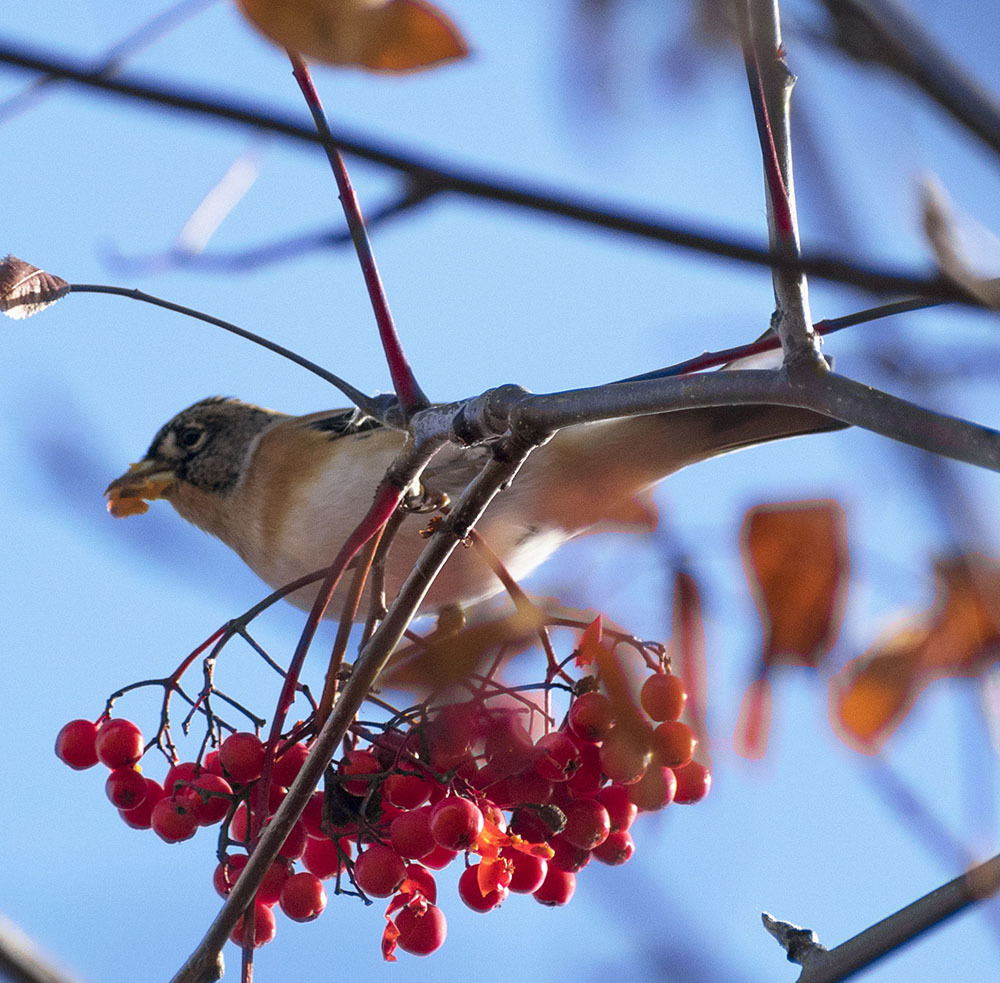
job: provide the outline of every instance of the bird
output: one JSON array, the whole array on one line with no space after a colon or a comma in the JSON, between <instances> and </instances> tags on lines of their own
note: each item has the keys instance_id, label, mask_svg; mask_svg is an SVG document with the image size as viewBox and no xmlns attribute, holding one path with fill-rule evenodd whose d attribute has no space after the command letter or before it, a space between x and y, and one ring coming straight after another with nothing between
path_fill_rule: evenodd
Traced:
<instances>
[{"instance_id":1,"label":"bird","mask_svg":"<svg viewBox=\"0 0 1000 983\"><path fill-rule=\"evenodd\" d=\"M111 482L106 491L108 512L120 518L147 512L147 501L166 499L181 517L227 544L270 588L277 589L329 565L371 504L378 482L403 445L406 435L353 407L294 416L228 397L214 396L195 403L169 420L155 435L144 457ZM517 581L528 575L564 543L584 533L613 529L653 528L656 516L649 489L669 474L717 455L781 438L841 429L845 424L810 410L776 405L747 405L689 409L575 425L561 430L531 453L510 486L496 497L475 528ZM470 607L503 591L503 585L477 550L459 549L453 553L422 603L420 614ZM455 499L487 461L489 447L464 448L449 444L439 451L421 476L423 492ZM385 571L387 597L393 597L425 544L426 514L406 516L390 545ZM309 609L319 588L313 584L288 595L292 604ZM336 594L326 616L339 616Z\"/></svg>"}]
</instances>

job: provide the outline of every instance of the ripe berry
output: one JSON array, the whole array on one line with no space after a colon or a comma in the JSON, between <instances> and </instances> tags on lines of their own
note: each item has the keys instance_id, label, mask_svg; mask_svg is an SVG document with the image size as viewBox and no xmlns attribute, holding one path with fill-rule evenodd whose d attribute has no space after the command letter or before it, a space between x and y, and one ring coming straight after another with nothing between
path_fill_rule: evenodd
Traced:
<instances>
[{"instance_id":1,"label":"ripe berry","mask_svg":"<svg viewBox=\"0 0 1000 983\"><path fill-rule=\"evenodd\" d=\"M295 743L282 753L274 762L272 773L272 781L281 786L289 787L297 776L309 753L309 749L304 743Z\"/></svg>"},{"instance_id":2,"label":"ripe berry","mask_svg":"<svg viewBox=\"0 0 1000 983\"><path fill-rule=\"evenodd\" d=\"M420 862L423 866L437 870L447 867L455 858L459 851L446 849L438 844L431 852L420 859Z\"/></svg>"},{"instance_id":3,"label":"ripe berry","mask_svg":"<svg viewBox=\"0 0 1000 983\"><path fill-rule=\"evenodd\" d=\"M525 804L541 805L550 801L553 793L553 784L531 768L521 773L510 776L490 789L490 796L503 807L509 809Z\"/></svg>"},{"instance_id":4,"label":"ripe berry","mask_svg":"<svg viewBox=\"0 0 1000 983\"><path fill-rule=\"evenodd\" d=\"M628 787L628 798L642 811L654 811L664 808L674 800L677 784L673 771L668 767L653 763L647 770L641 779Z\"/></svg>"},{"instance_id":5,"label":"ripe berry","mask_svg":"<svg viewBox=\"0 0 1000 983\"><path fill-rule=\"evenodd\" d=\"M571 731L585 741L600 742L607 736L615 722L614 706L606 695L595 691L582 694L574 700L569 709L568 721Z\"/></svg>"},{"instance_id":6,"label":"ripe berry","mask_svg":"<svg viewBox=\"0 0 1000 983\"><path fill-rule=\"evenodd\" d=\"M259 948L273 940L276 933L276 919L271 908L259 902L255 902L254 907L253 948ZM237 922L230 935L230 939L239 946L243 946L244 938L244 921L246 917L244 913Z\"/></svg>"},{"instance_id":7,"label":"ripe berry","mask_svg":"<svg viewBox=\"0 0 1000 983\"><path fill-rule=\"evenodd\" d=\"M175 763L168 771L163 783L163 787L168 794L176 794L186 789L187 785L191 783L201 771L200 765L193 761Z\"/></svg>"},{"instance_id":8,"label":"ripe berry","mask_svg":"<svg viewBox=\"0 0 1000 983\"><path fill-rule=\"evenodd\" d=\"M106 766L112 769L131 766L137 763L143 754L143 739L140 729L132 722L124 718L108 718L99 725L95 741L95 746L98 757Z\"/></svg>"},{"instance_id":9,"label":"ripe berry","mask_svg":"<svg viewBox=\"0 0 1000 983\"><path fill-rule=\"evenodd\" d=\"M625 863L633 856L635 846L629 831L617 831L610 834L606 840L592 851L592 855L596 860L609 865L620 865Z\"/></svg>"},{"instance_id":10,"label":"ripe berry","mask_svg":"<svg viewBox=\"0 0 1000 983\"><path fill-rule=\"evenodd\" d=\"M497 887L483 894L478 881L479 864L465 868L459 879L458 888L460 899L471 909L478 912L486 912L498 907L508 897L509 889L505 887Z\"/></svg>"},{"instance_id":11,"label":"ripe berry","mask_svg":"<svg viewBox=\"0 0 1000 983\"><path fill-rule=\"evenodd\" d=\"M668 721L658 725L653 731L652 742L652 749L661 764L672 768L681 766L691 761L698 741L688 724L678 721Z\"/></svg>"},{"instance_id":12,"label":"ripe berry","mask_svg":"<svg viewBox=\"0 0 1000 983\"><path fill-rule=\"evenodd\" d=\"M580 765L576 771L562 787L575 797L584 798L592 798L600 788L603 782L603 778L600 751L597 745L575 738L580 758Z\"/></svg>"},{"instance_id":13,"label":"ripe berry","mask_svg":"<svg viewBox=\"0 0 1000 983\"><path fill-rule=\"evenodd\" d=\"M590 850L602 843L610 833L610 818L607 809L595 799L577 799L567 804L565 811L567 823L561 835L572 845L584 850Z\"/></svg>"},{"instance_id":14,"label":"ripe berry","mask_svg":"<svg viewBox=\"0 0 1000 983\"><path fill-rule=\"evenodd\" d=\"M309 837L302 859L303 866L317 877L321 879L328 879L340 873L344 865L342 854L349 858L351 854L350 842L344 838L340 842L340 850L336 842L327 838L317 838Z\"/></svg>"},{"instance_id":15,"label":"ripe berry","mask_svg":"<svg viewBox=\"0 0 1000 983\"><path fill-rule=\"evenodd\" d=\"M603 787L594 797L608 810L611 832L624 831L630 827L638 812L638 808L630 799L628 793L628 786L614 784Z\"/></svg>"},{"instance_id":16,"label":"ripe berry","mask_svg":"<svg viewBox=\"0 0 1000 983\"><path fill-rule=\"evenodd\" d=\"M218 894L224 898L228 896L249 859L248 855L242 853L227 856L224 861L218 864L213 874L213 884Z\"/></svg>"},{"instance_id":17,"label":"ripe berry","mask_svg":"<svg viewBox=\"0 0 1000 983\"><path fill-rule=\"evenodd\" d=\"M354 879L357 887L365 894L375 897L388 897L394 893L405 878L406 872L406 863L391 847L375 843L359 853L354 865Z\"/></svg>"},{"instance_id":18,"label":"ripe berry","mask_svg":"<svg viewBox=\"0 0 1000 983\"><path fill-rule=\"evenodd\" d=\"M191 780L191 784L182 791L190 800L200 826L210 826L222 821L228 813L232 803L232 788L226 780L210 772L203 770Z\"/></svg>"},{"instance_id":19,"label":"ripe berry","mask_svg":"<svg viewBox=\"0 0 1000 983\"><path fill-rule=\"evenodd\" d=\"M440 708L425 729L425 738L432 766L438 772L450 771L464 761L470 754L472 743L477 738L477 722L475 712L468 703L448 705Z\"/></svg>"},{"instance_id":20,"label":"ripe berry","mask_svg":"<svg viewBox=\"0 0 1000 983\"><path fill-rule=\"evenodd\" d=\"M256 893L256 900L260 903L270 907L278 903L284 884L292 874L292 867L290 863L279 856L269 867L263 877Z\"/></svg>"},{"instance_id":21,"label":"ripe berry","mask_svg":"<svg viewBox=\"0 0 1000 983\"><path fill-rule=\"evenodd\" d=\"M395 924L399 934L397 941L398 946L405 951L418 956L425 956L435 951L443 945L447 934L446 918L440 908L433 904L405 906L395 917Z\"/></svg>"},{"instance_id":22,"label":"ripe berry","mask_svg":"<svg viewBox=\"0 0 1000 983\"><path fill-rule=\"evenodd\" d=\"M614 728L601 746L600 755L603 772L611 782L625 785L632 784L641 778L651 758L650 752L635 740L633 735L620 728Z\"/></svg>"},{"instance_id":23,"label":"ripe berry","mask_svg":"<svg viewBox=\"0 0 1000 983\"><path fill-rule=\"evenodd\" d=\"M75 770L83 770L91 767L97 763L98 757L95 744L98 728L93 722L83 719L76 719L65 724L58 733L55 743L55 753L65 763Z\"/></svg>"},{"instance_id":24,"label":"ripe berry","mask_svg":"<svg viewBox=\"0 0 1000 983\"><path fill-rule=\"evenodd\" d=\"M144 776L133 767L117 768L110 772L105 784L105 791L111 803L121 810L131 810L141 805L146 795L147 788Z\"/></svg>"},{"instance_id":25,"label":"ripe berry","mask_svg":"<svg viewBox=\"0 0 1000 983\"><path fill-rule=\"evenodd\" d=\"M677 788L674 801L680 804L690 804L698 802L705 798L710 790L712 779L710 771L699 762L692 761L674 770L677 781Z\"/></svg>"},{"instance_id":26,"label":"ripe berry","mask_svg":"<svg viewBox=\"0 0 1000 983\"><path fill-rule=\"evenodd\" d=\"M679 677L672 674L656 673L646 679L640 691L640 704L650 719L657 721L676 721L683 712L687 697L683 682Z\"/></svg>"},{"instance_id":27,"label":"ripe berry","mask_svg":"<svg viewBox=\"0 0 1000 983\"><path fill-rule=\"evenodd\" d=\"M292 875L285 882L280 893L280 907L287 916L295 921L304 922L315 920L327 905L327 895L319 878L308 872L300 872Z\"/></svg>"},{"instance_id":28,"label":"ripe berry","mask_svg":"<svg viewBox=\"0 0 1000 983\"><path fill-rule=\"evenodd\" d=\"M154 805L166 796L163 788L154 780L145 777L145 793L141 803L133 809L120 809L119 814L127 825L136 829L150 829L152 812Z\"/></svg>"},{"instance_id":29,"label":"ripe berry","mask_svg":"<svg viewBox=\"0 0 1000 983\"><path fill-rule=\"evenodd\" d=\"M522 773L530 766L534 756L534 743L528 731L514 714L504 714L490 720L486 727L484 743L484 752L487 760L499 778Z\"/></svg>"},{"instance_id":30,"label":"ripe berry","mask_svg":"<svg viewBox=\"0 0 1000 983\"><path fill-rule=\"evenodd\" d=\"M193 837L198 828L198 823L189 799L184 795L163 797L153 807L151 818L151 829L167 843L183 841Z\"/></svg>"},{"instance_id":31,"label":"ripe berry","mask_svg":"<svg viewBox=\"0 0 1000 983\"><path fill-rule=\"evenodd\" d=\"M576 873L583 869L590 861L590 851L576 846L568 841L563 834L558 834L550 838L549 845L553 851L553 855L548 862L549 871L554 868L567 873Z\"/></svg>"},{"instance_id":32,"label":"ripe berry","mask_svg":"<svg viewBox=\"0 0 1000 983\"><path fill-rule=\"evenodd\" d=\"M559 906L567 904L575 893L576 881L575 874L563 871L554 867L550 863L545 879L533 895L536 900L545 906Z\"/></svg>"},{"instance_id":33,"label":"ripe berry","mask_svg":"<svg viewBox=\"0 0 1000 983\"><path fill-rule=\"evenodd\" d=\"M434 788L434 782L420 775L398 773L387 776L381 787L381 792L384 800L401 809L415 809L427 802Z\"/></svg>"},{"instance_id":34,"label":"ripe berry","mask_svg":"<svg viewBox=\"0 0 1000 983\"><path fill-rule=\"evenodd\" d=\"M417 809L401 813L392 820L390 827L390 840L393 847L402 857L409 859L420 859L428 855L435 847L437 843L431 830L430 819L431 806Z\"/></svg>"},{"instance_id":35,"label":"ripe berry","mask_svg":"<svg viewBox=\"0 0 1000 983\"><path fill-rule=\"evenodd\" d=\"M266 751L265 746L255 734L247 732L237 732L226 738L219 750L219 758L228 776L237 784L247 784L261 777Z\"/></svg>"},{"instance_id":36,"label":"ripe berry","mask_svg":"<svg viewBox=\"0 0 1000 983\"><path fill-rule=\"evenodd\" d=\"M574 741L564 732L556 731L542 736L535 744L536 754L534 765L537 772L543 777L554 782L563 782L569 780L582 765L582 755Z\"/></svg>"},{"instance_id":37,"label":"ripe berry","mask_svg":"<svg viewBox=\"0 0 1000 983\"><path fill-rule=\"evenodd\" d=\"M481 810L472 801L456 796L450 796L441 800L432 807L429 817L430 829L436 843L448 850L466 850L475 842L483 828L484 818Z\"/></svg>"},{"instance_id":38,"label":"ripe berry","mask_svg":"<svg viewBox=\"0 0 1000 983\"><path fill-rule=\"evenodd\" d=\"M338 770L342 776L363 775L368 777L345 781L343 785L344 789L352 795L361 797L366 795L373 782L377 781L377 777L382 771L381 765L375 755L369 751L361 750L356 750L345 753Z\"/></svg>"},{"instance_id":39,"label":"ripe berry","mask_svg":"<svg viewBox=\"0 0 1000 983\"><path fill-rule=\"evenodd\" d=\"M529 894L538 889L546 877L548 866L546 859L508 847L501 849L501 855L513 862L513 873L508 887L511 892Z\"/></svg>"}]
</instances>

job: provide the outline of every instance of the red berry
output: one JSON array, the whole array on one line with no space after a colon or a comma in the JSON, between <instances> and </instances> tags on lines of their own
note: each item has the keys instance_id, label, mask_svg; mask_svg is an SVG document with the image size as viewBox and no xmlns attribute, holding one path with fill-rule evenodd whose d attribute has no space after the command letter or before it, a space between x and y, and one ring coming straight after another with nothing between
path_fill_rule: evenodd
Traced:
<instances>
[{"instance_id":1,"label":"red berry","mask_svg":"<svg viewBox=\"0 0 1000 983\"><path fill-rule=\"evenodd\" d=\"M458 888L460 899L471 909L478 912L485 912L497 907L506 899L509 893L509 889L505 887L494 888L483 894L478 881L479 864L465 868L459 879Z\"/></svg>"},{"instance_id":2,"label":"red berry","mask_svg":"<svg viewBox=\"0 0 1000 983\"><path fill-rule=\"evenodd\" d=\"M130 810L136 808L142 804L147 792L146 780L143 775L133 767L117 768L110 772L106 780L105 787L106 794L113 805L122 810Z\"/></svg>"},{"instance_id":3,"label":"red berry","mask_svg":"<svg viewBox=\"0 0 1000 983\"><path fill-rule=\"evenodd\" d=\"M679 767L691 761L697 744L697 740L691 728L685 723L678 721L667 721L660 724L654 729L651 742L653 753L661 764L672 768Z\"/></svg>"},{"instance_id":4,"label":"red berry","mask_svg":"<svg viewBox=\"0 0 1000 983\"><path fill-rule=\"evenodd\" d=\"M346 752L337 771L343 776L362 775L367 777L345 781L342 786L350 794L360 797L366 795L373 782L375 782L382 771L381 765L375 755L369 751L359 750Z\"/></svg>"},{"instance_id":5,"label":"red berry","mask_svg":"<svg viewBox=\"0 0 1000 983\"><path fill-rule=\"evenodd\" d=\"M484 743L484 751L486 758L499 778L522 773L531 765L534 755L534 743L528 731L514 714L503 714L490 720L486 727Z\"/></svg>"},{"instance_id":6,"label":"red berry","mask_svg":"<svg viewBox=\"0 0 1000 983\"><path fill-rule=\"evenodd\" d=\"M495 789L491 789L490 794L504 808L511 809L526 804L540 805L550 802L554 785L531 768L521 773L509 777L500 784L501 790L499 795Z\"/></svg>"},{"instance_id":7,"label":"red berry","mask_svg":"<svg viewBox=\"0 0 1000 983\"><path fill-rule=\"evenodd\" d=\"M609 698L600 692L587 692L576 698L570 706L568 717L569 726L573 733L583 740L591 742L600 742L608 735L615 721L614 708Z\"/></svg>"},{"instance_id":8,"label":"red berry","mask_svg":"<svg viewBox=\"0 0 1000 983\"><path fill-rule=\"evenodd\" d=\"M437 894L436 882L433 876L427 868L419 864L407 864L406 869L406 878L400 889L408 893L418 892L424 896L429 903L435 903Z\"/></svg>"},{"instance_id":9,"label":"red berry","mask_svg":"<svg viewBox=\"0 0 1000 983\"><path fill-rule=\"evenodd\" d=\"M256 901L270 907L278 903L283 886L292 874L292 867L290 862L279 856L268 868L263 877L256 893Z\"/></svg>"},{"instance_id":10,"label":"red berry","mask_svg":"<svg viewBox=\"0 0 1000 983\"><path fill-rule=\"evenodd\" d=\"M446 772L456 767L470 756L472 742L477 738L478 724L475 712L469 703L448 705L440 708L425 729L425 738L433 768L440 772Z\"/></svg>"},{"instance_id":11,"label":"red berry","mask_svg":"<svg viewBox=\"0 0 1000 983\"><path fill-rule=\"evenodd\" d=\"M431 852L420 859L421 864L426 867L438 870L448 866L455 858L458 854L458 851L446 849L438 844Z\"/></svg>"},{"instance_id":12,"label":"red berry","mask_svg":"<svg viewBox=\"0 0 1000 983\"><path fill-rule=\"evenodd\" d=\"M583 869L590 861L590 851L579 847L571 843L560 833L550 838L549 845L553 851L553 855L548 862L549 871L554 868L567 873L576 873Z\"/></svg>"},{"instance_id":13,"label":"red berry","mask_svg":"<svg viewBox=\"0 0 1000 983\"><path fill-rule=\"evenodd\" d=\"M692 761L674 770L677 781L677 788L674 801L680 804L690 804L698 802L706 797L711 787L712 779L710 771L699 762Z\"/></svg>"},{"instance_id":14,"label":"red berry","mask_svg":"<svg viewBox=\"0 0 1000 983\"><path fill-rule=\"evenodd\" d=\"M605 841L592 851L592 855L596 860L609 865L621 865L628 861L634 853L634 843L629 832L623 830L611 833Z\"/></svg>"},{"instance_id":15,"label":"red berry","mask_svg":"<svg viewBox=\"0 0 1000 983\"><path fill-rule=\"evenodd\" d=\"M154 805L151 815L151 829L166 842L179 842L193 837L198 828L198 823L190 801L185 795L164 797Z\"/></svg>"},{"instance_id":16,"label":"red berry","mask_svg":"<svg viewBox=\"0 0 1000 983\"><path fill-rule=\"evenodd\" d=\"M281 786L289 787L297 776L303 765L309 752L309 748L304 743L295 743L289 747L274 762L272 773L272 781Z\"/></svg>"},{"instance_id":17,"label":"red berry","mask_svg":"<svg viewBox=\"0 0 1000 983\"><path fill-rule=\"evenodd\" d=\"M642 776L651 758L650 752L638 742L631 734L620 728L614 728L603 743L600 752L601 763L604 774L614 783L627 785L638 781Z\"/></svg>"},{"instance_id":18,"label":"red berry","mask_svg":"<svg viewBox=\"0 0 1000 983\"><path fill-rule=\"evenodd\" d=\"M557 731L541 736L535 745L536 753L534 765L537 772L543 777L554 782L563 782L569 780L582 765L582 754L572 739L565 732Z\"/></svg>"},{"instance_id":19,"label":"red berry","mask_svg":"<svg viewBox=\"0 0 1000 983\"><path fill-rule=\"evenodd\" d=\"M510 891L517 893L531 894L542 884L547 873L548 863L544 858L520 851L510 847L504 847L500 855L512 861L514 870L508 887Z\"/></svg>"},{"instance_id":20,"label":"red berry","mask_svg":"<svg viewBox=\"0 0 1000 983\"><path fill-rule=\"evenodd\" d=\"M600 788L603 782L603 778L600 751L597 745L576 738L580 759L580 766L563 787L575 797L586 798L592 798Z\"/></svg>"},{"instance_id":21,"label":"red berry","mask_svg":"<svg viewBox=\"0 0 1000 983\"><path fill-rule=\"evenodd\" d=\"M98 728L93 722L83 719L76 719L65 724L58 733L55 743L55 753L62 761L75 770L83 770L91 767L99 761L95 744Z\"/></svg>"},{"instance_id":22,"label":"red berry","mask_svg":"<svg viewBox=\"0 0 1000 983\"><path fill-rule=\"evenodd\" d=\"M300 819L292 826L279 851L279 855L289 860L296 860L302 857L307 845L308 837L305 826ZM263 823L265 827L271 822L272 816Z\"/></svg>"},{"instance_id":23,"label":"red berry","mask_svg":"<svg viewBox=\"0 0 1000 983\"><path fill-rule=\"evenodd\" d=\"M543 905L550 906L559 906L567 904L571 899L575 891L576 883L575 874L563 871L549 864L545 879L533 894L534 898Z\"/></svg>"},{"instance_id":24,"label":"red berry","mask_svg":"<svg viewBox=\"0 0 1000 983\"><path fill-rule=\"evenodd\" d=\"M327 895L320 879L310 872L300 872L292 875L285 882L280 893L280 907L287 916L295 921L304 922L315 920L327 905Z\"/></svg>"},{"instance_id":25,"label":"red berry","mask_svg":"<svg viewBox=\"0 0 1000 983\"><path fill-rule=\"evenodd\" d=\"M259 902L255 902L254 909L254 927L253 948L259 948L273 940L276 933L276 919L271 908ZM230 939L239 946L243 946L245 913L237 922L230 935Z\"/></svg>"},{"instance_id":26,"label":"red berry","mask_svg":"<svg viewBox=\"0 0 1000 983\"><path fill-rule=\"evenodd\" d=\"M448 850L466 850L475 842L483 828L484 818L481 810L472 801L456 796L450 796L441 800L432 807L429 817L430 829L436 843Z\"/></svg>"},{"instance_id":27,"label":"red berry","mask_svg":"<svg viewBox=\"0 0 1000 983\"><path fill-rule=\"evenodd\" d=\"M646 679L640 690L640 702L643 709L653 721L676 721L683 712L687 696L683 682L679 677L671 674L655 673Z\"/></svg>"},{"instance_id":28,"label":"red berry","mask_svg":"<svg viewBox=\"0 0 1000 983\"><path fill-rule=\"evenodd\" d=\"M168 794L176 794L184 790L202 770L195 761L175 763L168 771L163 783L163 787Z\"/></svg>"},{"instance_id":29,"label":"red berry","mask_svg":"<svg viewBox=\"0 0 1000 983\"><path fill-rule=\"evenodd\" d=\"M255 734L247 732L237 732L226 738L219 750L219 758L229 778L239 784L247 784L261 777L266 751L265 745Z\"/></svg>"},{"instance_id":30,"label":"red berry","mask_svg":"<svg viewBox=\"0 0 1000 983\"><path fill-rule=\"evenodd\" d=\"M590 850L602 843L610 833L610 818L607 809L595 799L577 799L567 804L565 811L567 823L561 835L572 845L584 850Z\"/></svg>"},{"instance_id":31,"label":"red berry","mask_svg":"<svg viewBox=\"0 0 1000 983\"><path fill-rule=\"evenodd\" d=\"M421 905L406 905L395 917L395 924L399 934L397 943L401 949L414 955L425 956L437 950L445 941L447 930L446 918L440 908L433 904Z\"/></svg>"},{"instance_id":32,"label":"red berry","mask_svg":"<svg viewBox=\"0 0 1000 983\"><path fill-rule=\"evenodd\" d=\"M95 746L98 757L106 766L112 769L131 766L137 763L143 754L143 739L140 729L132 722L124 718L108 718L99 725L95 741Z\"/></svg>"},{"instance_id":33,"label":"red berry","mask_svg":"<svg viewBox=\"0 0 1000 983\"><path fill-rule=\"evenodd\" d=\"M213 874L213 884L218 894L224 898L228 896L249 859L248 855L241 853L227 856L225 860L218 864Z\"/></svg>"},{"instance_id":34,"label":"red berry","mask_svg":"<svg viewBox=\"0 0 1000 983\"><path fill-rule=\"evenodd\" d=\"M638 812L638 807L630 800L628 792L628 786L613 784L601 789L594 797L608 810L611 832L624 831L630 827Z\"/></svg>"},{"instance_id":35,"label":"red berry","mask_svg":"<svg viewBox=\"0 0 1000 983\"><path fill-rule=\"evenodd\" d=\"M220 822L225 818L232 804L232 789L227 780L203 769L182 792L190 798L199 826L210 826Z\"/></svg>"},{"instance_id":36,"label":"red berry","mask_svg":"<svg viewBox=\"0 0 1000 983\"><path fill-rule=\"evenodd\" d=\"M214 750L205 755L204 768L208 771L221 777L225 777L224 770L220 759L218 750Z\"/></svg>"},{"instance_id":37,"label":"red berry","mask_svg":"<svg viewBox=\"0 0 1000 983\"><path fill-rule=\"evenodd\" d=\"M343 855L350 859L351 853L350 842L344 838L340 840L340 850L336 842L327 838L317 838L309 837L302 859L303 866L320 879L328 879L340 873L344 865Z\"/></svg>"},{"instance_id":38,"label":"red berry","mask_svg":"<svg viewBox=\"0 0 1000 983\"><path fill-rule=\"evenodd\" d=\"M406 876L406 863L391 847L375 843L359 853L354 865L354 877L356 885L363 893L375 897L388 897L394 893Z\"/></svg>"},{"instance_id":39,"label":"red berry","mask_svg":"<svg viewBox=\"0 0 1000 983\"><path fill-rule=\"evenodd\" d=\"M431 831L430 818L431 807L424 807L402 813L393 819L390 826L390 838L392 846L402 857L410 859L421 859L431 852L437 844Z\"/></svg>"},{"instance_id":40,"label":"red berry","mask_svg":"<svg viewBox=\"0 0 1000 983\"><path fill-rule=\"evenodd\" d=\"M119 813L126 824L133 828L140 829L150 829L153 806L165 796L163 788L154 780L145 778L145 793L141 803L133 809L120 809Z\"/></svg>"},{"instance_id":41,"label":"red berry","mask_svg":"<svg viewBox=\"0 0 1000 983\"><path fill-rule=\"evenodd\" d=\"M677 782L673 771L668 767L653 763L647 770L641 779L628 787L629 799L642 811L654 811L664 808L674 800L677 787Z\"/></svg>"},{"instance_id":42,"label":"red berry","mask_svg":"<svg viewBox=\"0 0 1000 983\"><path fill-rule=\"evenodd\" d=\"M381 787L381 792L384 800L401 809L415 809L427 802L434 788L434 782L420 775L398 773L387 776Z\"/></svg>"}]
</instances>

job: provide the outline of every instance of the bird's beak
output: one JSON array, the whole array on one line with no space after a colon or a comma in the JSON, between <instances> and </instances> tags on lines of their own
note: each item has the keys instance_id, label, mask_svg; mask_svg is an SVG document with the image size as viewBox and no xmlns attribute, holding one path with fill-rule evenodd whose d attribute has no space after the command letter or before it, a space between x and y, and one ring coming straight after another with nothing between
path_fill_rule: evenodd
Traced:
<instances>
[{"instance_id":1,"label":"bird's beak","mask_svg":"<svg viewBox=\"0 0 1000 983\"><path fill-rule=\"evenodd\" d=\"M154 459L147 459L140 462L131 464L127 472L110 483L104 494L108 497L107 511L117 519L148 512L147 502L164 497L176 482L176 476L173 470L162 462Z\"/></svg>"}]
</instances>

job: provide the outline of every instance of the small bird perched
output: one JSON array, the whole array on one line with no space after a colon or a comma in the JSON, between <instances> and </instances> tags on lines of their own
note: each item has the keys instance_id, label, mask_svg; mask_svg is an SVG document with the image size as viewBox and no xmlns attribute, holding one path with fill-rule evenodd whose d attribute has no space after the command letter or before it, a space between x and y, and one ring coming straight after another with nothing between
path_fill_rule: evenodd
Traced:
<instances>
[{"instance_id":1,"label":"small bird perched","mask_svg":"<svg viewBox=\"0 0 1000 983\"><path fill-rule=\"evenodd\" d=\"M374 489L404 443L405 435L353 409L292 416L229 398L214 397L195 403L160 428L143 459L110 484L106 492L110 513L118 518L147 511L145 500L166 498L184 519L226 542L273 589L329 565L372 502ZM586 532L631 525L651 528L656 513L646 493L656 482L685 466L733 450L784 437L840 429L844 424L808 410L770 405L689 409L565 428L531 454L510 487L495 499L476 528L516 580L528 574L565 542ZM502 585L476 550L460 550L452 555L424 601L423 614L456 604L468 605L501 592ZM420 479L425 490L456 498L485 462L489 448L464 449L449 444L436 455ZM417 533L428 524L425 516L406 517L391 545L386 571L387 595L395 595L426 541ZM310 585L288 599L307 609L317 590Z\"/></svg>"}]
</instances>

